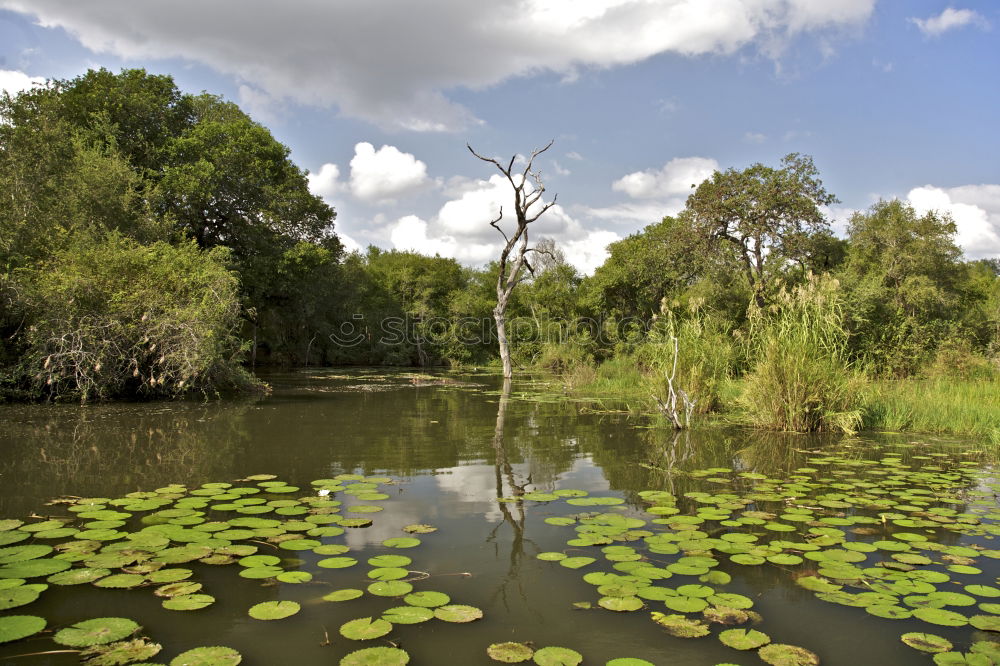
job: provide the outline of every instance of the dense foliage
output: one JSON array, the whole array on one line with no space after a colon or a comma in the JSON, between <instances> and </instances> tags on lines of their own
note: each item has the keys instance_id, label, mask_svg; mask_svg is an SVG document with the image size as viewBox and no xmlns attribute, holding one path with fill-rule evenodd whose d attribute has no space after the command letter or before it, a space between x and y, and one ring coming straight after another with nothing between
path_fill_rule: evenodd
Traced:
<instances>
[{"instance_id":1,"label":"dense foliage","mask_svg":"<svg viewBox=\"0 0 1000 666\"><path fill-rule=\"evenodd\" d=\"M373 248L346 255L333 229L334 210L308 191L306 174L289 160L289 151L235 105L208 94L182 94L169 76L99 70L0 99L0 325L0 376L7 395L81 398L175 394L249 385L240 367L267 364L487 365L496 363L495 266L468 268L451 259ZM679 348L676 380L697 400L696 411L743 410L745 422L803 430L871 424L873 395L897 395L893 390L866 391L873 383L904 379L993 381L1000 372L1000 260L967 261L957 245L954 221L934 211L921 214L902 201L881 201L852 217L844 239L832 234L824 207L837 200L825 188L811 157L791 153L776 167L759 164L717 172L693 190L684 209L610 246L608 259L590 277L579 274L551 239L541 239L533 274L511 296L506 315L515 366L555 370L572 385L629 385L646 398L660 387L675 337Z\"/></svg>"}]
</instances>

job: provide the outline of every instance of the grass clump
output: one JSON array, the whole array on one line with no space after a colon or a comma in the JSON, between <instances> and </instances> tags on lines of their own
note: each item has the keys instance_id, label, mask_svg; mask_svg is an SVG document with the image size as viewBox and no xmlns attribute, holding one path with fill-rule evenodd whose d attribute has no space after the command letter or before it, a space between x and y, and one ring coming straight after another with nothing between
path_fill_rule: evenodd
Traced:
<instances>
[{"instance_id":1,"label":"grass clump","mask_svg":"<svg viewBox=\"0 0 1000 666\"><path fill-rule=\"evenodd\" d=\"M752 310L746 349L751 368L744 378L737 403L747 423L762 428L797 432L834 431L855 432L861 424L861 391L864 381L847 360L842 302L838 282L832 278L811 276L804 284L791 290L781 290L773 306L764 310Z\"/></svg>"}]
</instances>

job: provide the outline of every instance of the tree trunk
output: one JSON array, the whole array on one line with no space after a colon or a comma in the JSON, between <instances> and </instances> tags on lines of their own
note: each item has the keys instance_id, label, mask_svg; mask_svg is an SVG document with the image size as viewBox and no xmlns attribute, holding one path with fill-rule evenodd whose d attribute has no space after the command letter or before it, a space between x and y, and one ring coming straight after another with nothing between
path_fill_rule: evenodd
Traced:
<instances>
[{"instance_id":1,"label":"tree trunk","mask_svg":"<svg viewBox=\"0 0 1000 666\"><path fill-rule=\"evenodd\" d=\"M497 335L505 382L509 382L513 375L513 371L508 339L506 333L505 319L506 299L504 299L498 303L493 312L497 328Z\"/></svg>"}]
</instances>

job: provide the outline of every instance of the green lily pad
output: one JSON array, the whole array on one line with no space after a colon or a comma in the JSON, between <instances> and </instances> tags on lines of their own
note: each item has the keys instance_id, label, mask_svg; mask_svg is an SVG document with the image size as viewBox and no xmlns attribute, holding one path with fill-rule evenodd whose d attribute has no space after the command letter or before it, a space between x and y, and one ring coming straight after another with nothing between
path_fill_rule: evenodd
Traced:
<instances>
[{"instance_id":1,"label":"green lily pad","mask_svg":"<svg viewBox=\"0 0 1000 666\"><path fill-rule=\"evenodd\" d=\"M383 619L374 619L370 616L349 621L341 625L339 629L339 633L346 638L353 640L368 640L378 638L391 632L393 627L391 623Z\"/></svg>"},{"instance_id":2,"label":"green lily pad","mask_svg":"<svg viewBox=\"0 0 1000 666\"><path fill-rule=\"evenodd\" d=\"M242 655L232 648L221 646L195 648L182 653L171 660L170 666L235 666L242 662Z\"/></svg>"},{"instance_id":3,"label":"green lily pad","mask_svg":"<svg viewBox=\"0 0 1000 666\"><path fill-rule=\"evenodd\" d=\"M375 596L396 597L405 595L412 591L412 585L408 582L396 580L397 581L380 581L372 584L367 587L367 591Z\"/></svg>"},{"instance_id":4,"label":"green lily pad","mask_svg":"<svg viewBox=\"0 0 1000 666\"><path fill-rule=\"evenodd\" d=\"M534 653L534 649L523 643L514 642L492 643L487 649L487 655L495 661L506 663L518 663L525 662L531 659Z\"/></svg>"},{"instance_id":5,"label":"green lily pad","mask_svg":"<svg viewBox=\"0 0 1000 666\"><path fill-rule=\"evenodd\" d=\"M446 622L457 623L465 623L474 621L483 617L483 610L467 605L446 605L435 608L434 613L435 617Z\"/></svg>"},{"instance_id":6,"label":"green lily pad","mask_svg":"<svg viewBox=\"0 0 1000 666\"><path fill-rule=\"evenodd\" d=\"M17 615L0 616L0 643L12 642L35 634L43 630L47 626L47 621L43 618L35 616Z\"/></svg>"},{"instance_id":7,"label":"green lily pad","mask_svg":"<svg viewBox=\"0 0 1000 666\"><path fill-rule=\"evenodd\" d=\"M801 647L784 644L778 644L772 643L759 649L757 654L763 661L772 666L818 666L820 662L818 656L814 653Z\"/></svg>"},{"instance_id":8,"label":"green lily pad","mask_svg":"<svg viewBox=\"0 0 1000 666\"><path fill-rule=\"evenodd\" d=\"M901 635L901 641L912 648L928 653L945 652L951 650L953 646L950 641L937 635L918 632L912 632Z\"/></svg>"},{"instance_id":9,"label":"green lily pad","mask_svg":"<svg viewBox=\"0 0 1000 666\"><path fill-rule=\"evenodd\" d=\"M425 524L411 524L403 527L403 531L412 534L426 534L435 532L439 528Z\"/></svg>"},{"instance_id":10,"label":"green lily pad","mask_svg":"<svg viewBox=\"0 0 1000 666\"><path fill-rule=\"evenodd\" d=\"M339 662L340 666L404 666L410 662L410 656L402 649L390 647L373 647L352 652L347 655Z\"/></svg>"},{"instance_id":11,"label":"green lily pad","mask_svg":"<svg viewBox=\"0 0 1000 666\"><path fill-rule=\"evenodd\" d=\"M196 582L186 581L181 581L160 586L154 591L154 595L162 597L175 597L189 595L197 593L202 588L202 584Z\"/></svg>"},{"instance_id":12,"label":"green lily pad","mask_svg":"<svg viewBox=\"0 0 1000 666\"><path fill-rule=\"evenodd\" d=\"M994 615L975 615L969 618L969 624L978 629L985 631L991 631L996 632L1000 631L1000 616Z\"/></svg>"},{"instance_id":13,"label":"green lily pad","mask_svg":"<svg viewBox=\"0 0 1000 666\"><path fill-rule=\"evenodd\" d=\"M404 567L409 566L412 562L411 558L400 555L379 555L368 559L367 563L371 566L376 568L395 567Z\"/></svg>"},{"instance_id":14,"label":"green lily pad","mask_svg":"<svg viewBox=\"0 0 1000 666\"><path fill-rule=\"evenodd\" d=\"M619 612L639 611L644 605L643 601L639 598L635 596L626 596L622 597L614 596L607 596L601 598L597 603L602 607L608 610Z\"/></svg>"},{"instance_id":15,"label":"green lily pad","mask_svg":"<svg viewBox=\"0 0 1000 666\"><path fill-rule=\"evenodd\" d=\"M719 640L729 647L739 650L753 650L770 643L771 639L768 635L756 630L736 629L731 629L719 633Z\"/></svg>"},{"instance_id":16,"label":"green lily pad","mask_svg":"<svg viewBox=\"0 0 1000 666\"><path fill-rule=\"evenodd\" d=\"M381 618L394 624L416 624L424 622L434 618L434 612L428 608L409 605L405 606L394 607L383 611Z\"/></svg>"},{"instance_id":17,"label":"green lily pad","mask_svg":"<svg viewBox=\"0 0 1000 666\"><path fill-rule=\"evenodd\" d=\"M404 602L410 605L429 608L433 608L446 605L450 603L450 597L446 594L434 591L419 591L406 595L403 599Z\"/></svg>"},{"instance_id":18,"label":"green lily pad","mask_svg":"<svg viewBox=\"0 0 1000 666\"><path fill-rule=\"evenodd\" d=\"M120 589L127 589L136 587L147 582L145 576L137 574L114 574L94 581L92 584L98 587Z\"/></svg>"},{"instance_id":19,"label":"green lily pad","mask_svg":"<svg viewBox=\"0 0 1000 666\"><path fill-rule=\"evenodd\" d=\"M411 548L420 545L421 540L413 537L395 537L384 540L381 545L392 548Z\"/></svg>"},{"instance_id":20,"label":"green lily pad","mask_svg":"<svg viewBox=\"0 0 1000 666\"><path fill-rule=\"evenodd\" d=\"M65 560L53 559L36 559L32 560L20 562L0 567L0 579L7 578L30 578L48 576L65 570L71 568L71 563Z\"/></svg>"},{"instance_id":21,"label":"green lily pad","mask_svg":"<svg viewBox=\"0 0 1000 666\"><path fill-rule=\"evenodd\" d=\"M913 610L913 616L923 621L933 624L944 626L963 626L968 623L968 619L964 615L948 610L923 607Z\"/></svg>"},{"instance_id":22,"label":"green lily pad","mask_svg":"<svg viewBox=\"0 0 1000 666\"><path fill-rule=\"evenodd\" d=\"M704 636L709 634L710 630L708 625L701 621L689 619L683 615L675 614L665 614L655 611L651 612L651 619L673 636L681 638L695 638Z\"/></svg>"},{"instance_id":23,"label":"green lily pad","mask_svg":"<svg viewBox=\"0 0 1000 666\"><path fill-rule=\"evenodd\" d=\"M408 570L402 568L392 567L384 567L370 570L368 573L368 578L372 580L386 581L397 580L407 577L410 573Z\"/></svg>"},{"instance_id":24,"label":"green lily pad","mask_svg":"<svg viewBox=\"0 0 1000 666\"><path fill-rule=\"evenodd\" d=\"M591 564L596 561L595 558L580 556L568 557L558 560L558 562L561 566L572 569L578 569Z\"/></svg>"},{"instance_id":25,"label":"green lily pad","mask_svg":"<svg viewBox=\"0 0 1000 666\"><path fill-rule=\"evenodd\" d=\"M248 611L249 616L255 619L262 620L277 620L289 617L298 613L301 607L296 601L272 601L259 603L251 607Z\"/></svg>"},{"instance_id":26,"label":"green lily pad","mask_svg":"<svg viewBox=\"0 0 1000 666\"><path fill-rule=\"evenodd\" d=\"M94 645L110 643L124 638L139 630L140 626L135 622L126 618L106 617L82 621L59 631L54 635L53 639L57 644L73 647L88 647Z\"/></svg>"},{"instance_id":27,"label":"green lily pad","mask_svg":"<svg viewBox=\"0 0 1000 666\"><path fill-rule=\"evenodd\" d=\"M342 556L340 557L333 557L322 559L317 562L317 566L324 568L345 568L353 566L359 562L355 558Z\"/></svg>"},{"instance_id":28,"label":"green lily pad","mask_svg":"<svg viewBox=\"0 0 1000 666\"><path fill-rule=\"evenodd\" d=\"M626 657L624 658L616 658L606 662L605 666L655 666L653 663L643 659Z\"/></svg>"},{"instance_id":29,"label":"green lily pad","mask_svg":"<svg viewBox=\"0 0 1000 666\"><path fill-rule=\"evenodd\" d=\"M0 590L0 610L7 610L26 605L35 601L39 598L41 591L32 586L21 585L21 586Z\"/></svg>"},{"instance_id":30,"label":"green lily pad","mask_svg":"<svg viewBox=\"0 0 1000 666\"><path fill-rule=\"evenodd\" d=\"M568 648L551 646L542 648L536 651L533 656L533 662L539 666L577 666L584 660L581 654Z\"/></svg>"},{"instance_id":31,"label":"green lily pad","mask_svg":"<svg viewBox=\"0 0 1000 666\"><path fill-rule=\"evenodd\" d=\"M214 603L215 599L213 596L205 594L189 594L165 599L162 603L162 607L169 610L184 611L200 610Z\"/></svg>"},{"instance_id":32,"label":"green lily pad","mask_svg":"<svg viewBox=\"0 0 1000 666\"><path fill-rule=\"evenodd\" d=\"M83 649L80 653L81 660L89 666L119 666L123 664L130 664L150 659L162 650L162 646L143 638L123 641L102 645L96 645Z\"/></svg>"}]
</instances>

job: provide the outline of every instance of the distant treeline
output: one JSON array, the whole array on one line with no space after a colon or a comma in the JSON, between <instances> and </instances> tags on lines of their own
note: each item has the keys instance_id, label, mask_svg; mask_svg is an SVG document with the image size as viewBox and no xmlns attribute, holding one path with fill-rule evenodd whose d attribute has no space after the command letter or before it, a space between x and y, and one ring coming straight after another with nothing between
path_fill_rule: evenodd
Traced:
<instances>
[{"instance_id":1,"label":"distant treeline","mask_svg":"<svg viewBox=\"0 0 1000 666\"><path fill-rule=\"evenodd\" d=\"M466 268L451 259L373 248L346 254L334 230L335 211L308 190L307 174L288 159L289 151L235 105L211 94L181 94L170 77L133 70L97 70L0 100L0 395L24 399L92 399L254 389L258 384L247 368L262 364L487 365L497 362L491 312L495 299L495 270ZM516 289L508 311L514 356L522 368L543 366L567 374L614 359L653 372L662 366L662 342L678 334L691 385L749 376L766 353L760 333L793 309L789 299L822 299L821 311L834 314L836 335L824 340L845 364L870 376L909 377L935 370L992 377L997 371L1000 285L998 260L966 261L956 245L954 222L933 212L920 215L901 201L883 201L852 218L846 239L833 236L821 210L836 199L824 190L810 157L792 154L777 169L760 165L717 173L693 192L685 210L610 246L610 258L591 276L583 277L563 258L556 239L543 241L532 275Z\"/></svg>"}]
</instances>

